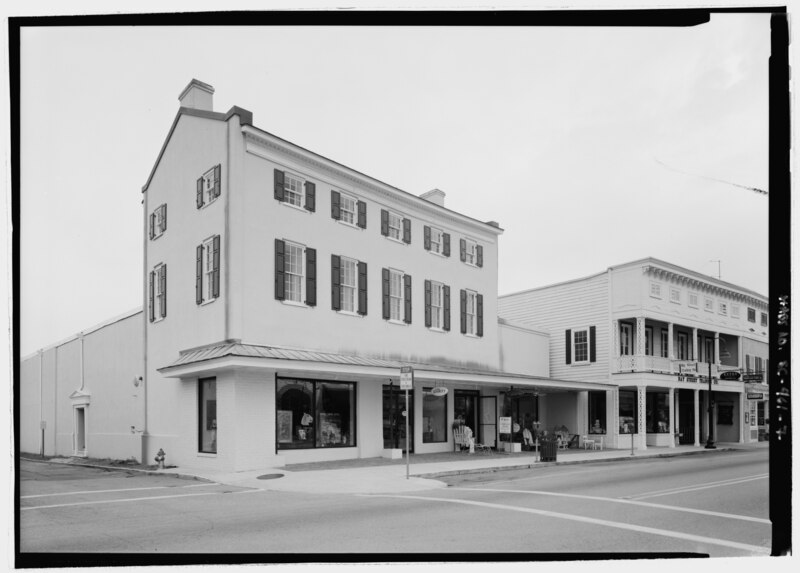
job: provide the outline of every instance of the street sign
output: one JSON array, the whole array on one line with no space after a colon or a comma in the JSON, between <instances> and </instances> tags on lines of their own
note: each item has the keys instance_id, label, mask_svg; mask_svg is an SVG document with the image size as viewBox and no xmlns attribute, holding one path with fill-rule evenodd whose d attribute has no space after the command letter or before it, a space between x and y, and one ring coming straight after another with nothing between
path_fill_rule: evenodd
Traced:
<instances>
[{"instance_id":1,"label":"street sign","mask_svg":"<svg viewBox=\"0 0 800 573\"><path fill-rule=\"evenodd\" d=\"M750 382L754 381L761 382L763 379L763 374L761 373L757 373L753 374L744 374L743 377L743 381L747 382L750 381Z\"/></svg>"},{"instance_id":2,"label":"street sign","mask_svg":"<svg viewBox=\"0 0 800 573\"><path fill-rule=\"evenodd\" d=\"M401 367L400 380L400 390L408 390L413 389L413 367Z\"/></svg>"},{"instance_id":3,"label":"street sign","mask_svg":"<svg viewBox=\"0 0 800 573\"><path fill-rule=\"evenodd\" d=\"M429 393L434 396L443 396L447 395L448 391L448 388L444 387L434 387Z\"/></svg>"},{"instance_id":4,"label":"street sign","mask_svg":"<svg viewBox=\"0 0 800 573\"><path fill-rule=\"evenodd\" d=\"M752 400L763 400L764 398L764 394L762 393L747 393L747 399Z\"/></svg>"},{"instance_id":5,"label":"street sign","mask_svg":"<svg viewBox=\"0 0 800 573\"><path fill-rule=\"evenodd\" d=\"M740 373L736 371L724 371L720 373L720 379L725 380L738 380L740 377Z\"/></svg>"}]
</instances>

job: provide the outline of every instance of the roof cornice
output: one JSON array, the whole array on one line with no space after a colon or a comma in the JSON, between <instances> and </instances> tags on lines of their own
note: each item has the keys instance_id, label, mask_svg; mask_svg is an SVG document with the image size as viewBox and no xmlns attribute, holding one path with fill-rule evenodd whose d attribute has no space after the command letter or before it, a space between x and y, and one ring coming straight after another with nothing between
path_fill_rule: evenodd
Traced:
<instances>
[{"instance_id":1,"label":"roof cornice","mask_svg":"<svg viewBox=\"0 0 800 573\"><path fill-rule=\"evenodd\" d=\"M666 264L643 264L642 273L661 279L677 283L681 285L701 291L723 296L763 308L768 308L768 300L748 290L717 281L709 277L681 269L682 273L675 268L665 268Z\"/></svg>"}]
</instances>

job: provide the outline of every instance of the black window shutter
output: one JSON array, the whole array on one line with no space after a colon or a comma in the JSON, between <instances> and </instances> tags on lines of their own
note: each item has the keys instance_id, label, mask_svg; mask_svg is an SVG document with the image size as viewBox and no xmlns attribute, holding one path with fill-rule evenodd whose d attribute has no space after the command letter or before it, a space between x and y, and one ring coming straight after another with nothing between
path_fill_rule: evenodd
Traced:
<instances>
[{"instance_id":1,"label":"black window shutter","mask_svg":"<svg viewBox=\"0 0 800 573\"><path fill-rule=\"evenodd\" d=\"M358 262L358 313L362 315L367 315L367 262Z\"/></svg>"},{"instance_id":2,"label":"black window shutter","mask_svg":"<svg viewBox=\"0 0 800 573\"><path fill-rule=\"evenodd\" d=\"M163 318L167 316L167 268L166 263L160 267L160 279L162 298L161 317Z\"/></svg>"},{"instance_id":3,"label":"black window shutter","mask_svg":"<svg viewBox=\"0 0 800 573\"><path fill-rule=\"evenodd\" d=\"M167 227L167 205L166 203L162 205L163 212L162 221L162 227L161 231L163 232L166 231Z\"/></svg>"},{"instance_id":4,"label":"black window shutter","mask_svg":"<svg viewBox=\"0 0 800 573\"><path fill-rule=\"evenodd\" d=\"M276 169L274 171L274 198L280 201L284 201L284 172Z\"/></svg>"},{"instance_id":5,"label":"black window shutter","mask_svg":"<svg viewBox=\"0 0 800 573\"><path fill-rule=\"evenodd\" d=\"M149 272L149 318L150 322L153 322L155 318L154 303L155 294L154 291L154 271Z\"/></svg>"},{"instance_id":6,"label":"black window shutter","mask_svg":"<svg viewBox=\"0 0 800 573\"><path fill-rule=\"evenodd\" d=\"M477 260L477 266L482 268L483 264L483 248L480 244L476 246Z\"/></svg>"},{"instance_id":7,"label":"black window shutter","mask_svg":"<svg viewBox=\"0 0 800 573\"><path fill-rule=\"evenodd\" d=\"M197 181L196 205L199 210L204 204L203 189L204 185L204 180L201 176Z\"/></svg>"},{"instance_id":8,"label":"black window shutter","mask_svg":"<svg viewBox=\"0 0 800 573\"><path fill-rule=\"evenodd\" d=\"M384 237L389 235L389 214L387 210L381 209L381 233Z\"/></svg>"},{"instance_id":9,"label":"black window shutter","mask_svg":"<svg viewBox=\"0 0 800 573\"><path fill-rule=\"evenodd\" d=\"M221 165L219 164L214 167L214 186L212 194L215 197L219 197L221 193Z\"/></svg>"},{"instance_id":10,"label":"black window shutter","mask_svg":"<svg viewBox=\"0 0 800 573\"><path fill-rule=\"evenodd\" d=\"M203 281L203 244L196 246L196 304L200 305L203 301L202 285Z\"/></svg>"},{"instance_id":11,"label":"black window shutter","mask_svg":"<svg viewBox=\"0 0 800 573\"><path fill-rule=\"evenodd\" d=\"M358 214L357 221L357 225L359 228L366 229L367 223L366 202L362 201L357 201L357 208Z\"/></svg>"},{"instance_id":12,"label":"black window shutter","mask_svg":"<svg viewBox=\"0 0 800 573\"><path fill-rule=\"evenodd\" d=\"M404 278L404 294L405 304L404 321L409 325L412 321L412 277L406 273L403 278Z\"/></svg>"},{"instance_id":13,"label":"black window shutter","mask_svg":"<svg viewBox=\"0 0 800 573\"><path fill-rule=\"evenodd\" d=\"M462 289L460 291L460 304L461 326L461 333L466 335L467 327L467 318L466 313L467 299L467 295L466 290Z\"/></svg>"},{"instance_id":14,"label":"black window shutter","mask_svg":"<svg viewBox=\"0 0 800 573\"><path fill-rule=\"evenodd\" d=\"M451 256L450 255L450 234L446 233L443 233L442 238L443 236L443 255L447 257Z\"/></svg>"},{"instance_id":15,"label":"black window shutter","mask_svg":"<svg viewBox=\"0 0 800 573\"><path fill-rule=\"evenodd\" d=\"M152 212L149 218L149 239L153 239L155 235L155 212Z\"/></svg>"},{"instance_id":16,"label":"black window shutter","mask_svg":"<svg viewBox=\"0 0 800 573\"><path fill-rule=\"evenodd\" d=\"M336 220L340 220L341 216L340 205L340 200L341 196L339 192L332 190L331 193L331 217Z\"/></svg>"},{"instance_id":17,"label":"black window shutter","mask_svg":"<svg viewBox=\"0 0 800 573\"><path fill-rule=\"evenodd\" d=\"M306 247L305 251L306 263L306 298L305 303L309 306L316 306L317 301L316 290L317 292L316 253L316 249Z\"/></svg>"},{"instance_id":18,"label":"black window shutter","mask_svg":"<svg viewBox=\"0 0 800 573\"><path fill-rule=\"evenodd\" d=\"M215 298L219 296L220 284L220 236L218 235L213 238L213 289L212 296Z\"/></svg>"},{"instance_id":19,"label":"black window shutter","mask_svg":"<svg viewBox=\"0 0 800 573\"><path fill-rule=\"evenodd\" d=\"M442 301L443 307L443 328L446 332L450 330L450 287L447 285L443 285L443 297Z\"/></svg>"},{"instance_id":20,"label":"black window shutter","mask_svg":"<svg viewBox=\"0 0 800 573\"><path fill-rule=\"evenodd\" d=\"M477 315L477 335L482 338L483 334L483 294L476 294L476 301L477 307L476 311Z\"/></svg>"},{"instance_id":21,"label":"black window shutter","mask_svg":"<svg viewBox=\"0 0 800 573\"><path fill-rule=\"evenodd\" d=\"M285 242L279 239L275 239L275 298L278 300L285 300L285 278L284 274L285 264Z\"/></svg>"},{"instance_id":22,"label":"black window shutter","mask_svg":"<svg viewBox=\"0 0 800 573\"><path fill-rule=\"evenodd\" d=\"M590 358L590 362L596 362L595 340L596 340L596 326L591 326L589 330L589 344Z\"/></svg>"},{"instance_id":23,"label":"black window shutter","mask_svg":"<svg viewBox=\"0 0 800 573\"><path fill-rule=\"evenodd\" d=\"M572 341L571 330L566 330L565 339L566 364L571 364L571 343Z\"/></svg>"},{"instance_id":24,"label":"black window shutter","mask_svg":"<svg viewBox=\"0 0 800 573\"><path fill-rule=\"evenodd\" d=\"M411 240L411 223L410 219L404 218L403 221L403 242L410 244Z\"/></svg>"},{"instance_id":25,"label":"black window shutter","mask_svg":"<svg viewBox=\"0 0 800 573\"><path fill-rule=\"evenodd\" d=\"M431 249L431 229L428 225L424 226L424 249L430 251Z\"/></svg>"},{"instance_id":26,"label":"black window shutter","mask_svg":"<svg viewBox=\"0 0 800 573\"><path fill-rule=\"evenodd\" d=\"M382 315L384 319L389 319L391 315L390 314L390 271L386 268L382 268Z\"/></svg>"},{"instance_id":27,"label":"black window shutter","mask_svg":"<svg viewBox=\"0 0 800 573\"><path fill-rule=\"evenodd\" d=\"M425 313L425 327L432 327L432 311L431 304L432 300L431 285L431 281L426 279L424 282L424 291Z\"/></svg>"},{"instance_id":28,"label":"black window shutter","mask_svg":"<svg viewBox=\"0 0 800 573\"><path fill-rule=\"evenodd\" d=\"M462 238L461 240L460 238L460 259L462 262L466 262L466 240Z\"/></svg>"},{"instance_id":29,"label":"black window shutter","mask_svg":"<svg viewBox=\"0 0 800 573\"><path fill-rule=\"evenodd\" d=\"M304 208L311 212L315 212L315 183L306 181L305 184L305 203Z\"/></svg>"},{"instance_id":30,"label":"black window shutter","mask_svg":"<svg viewBox=\"0 0 800 573\"><path fill-rule=\"evenodd\" d=\"M331 299L332 309L337 311L341 309L341 258L337 255L331 255Z\"/></svg>"}]
</instances>

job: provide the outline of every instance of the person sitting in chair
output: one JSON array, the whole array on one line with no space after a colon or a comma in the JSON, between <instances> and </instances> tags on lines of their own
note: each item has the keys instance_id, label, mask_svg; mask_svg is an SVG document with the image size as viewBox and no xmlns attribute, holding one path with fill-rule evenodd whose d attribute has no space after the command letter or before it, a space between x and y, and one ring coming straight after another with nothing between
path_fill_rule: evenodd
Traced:
<instances>
[{"instance_id":1,"label":"person sitting in chair","mask_svg":"<svg viewBox=\"0 0 800 573\"><path fill-rule=\"evenodd\" d=\"M475 443L472 431L470 427L465 425L463 426L464 430L464 438L465 442L469 448L469 452L470 454L474 453Z\"/></svg>"}]
</instances>

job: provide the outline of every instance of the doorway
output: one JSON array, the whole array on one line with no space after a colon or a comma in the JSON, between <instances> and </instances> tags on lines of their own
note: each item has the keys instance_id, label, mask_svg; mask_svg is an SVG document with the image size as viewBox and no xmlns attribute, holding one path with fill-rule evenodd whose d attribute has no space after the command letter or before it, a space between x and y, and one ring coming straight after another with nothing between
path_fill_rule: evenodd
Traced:
<instances>
[{"instance_id":1,"label":"doorway","mask_svg":"<svg viewBox=\"0 0 800 573\"><path fill-rule=\"evenodd\" d=\"M479 443L483 444L490 447L496 447L497 443L497 396L480 396L480 420L478 438Z\"/></svg>"},{"instance_id":2,"label":"doorway","mask_svg":"<svg viewBox=\"0 0 800 573\"><path fill-rule=\"evenodd\" d=\"M86 416L84 407L75 407L74 412L74 454L80 456L86 456Z\"/></svg>"},{"instance_id":3,"label":"doorway","mask_svg":"<svg viewBox=\"0 0 800 573\"><path fill-rule=\"evenodd\" d=\"M470 390L454 390L454 422L468 426L476 437L479 424L479 414L478 410L479 392Z\"/></svg>"},{"instance_id":4,"label":"doorway","mask_svg":"<svg viewBox=\"0 0 800 573\"><path fill-rule=\"evenodd\" d=\"M382 405L383 415L383 448L388 449L401 449L406 453L406 423L403 414L406 408L405 391L393 385L384 385ZM414 390L408 390L408 402L409 412L408 427L409 431L408 436L409 453L414 453Z\"/></svg>"}]
</instances>

